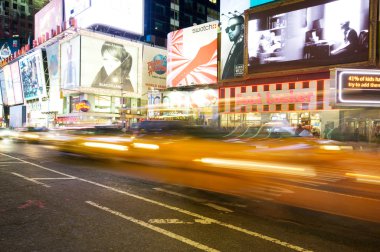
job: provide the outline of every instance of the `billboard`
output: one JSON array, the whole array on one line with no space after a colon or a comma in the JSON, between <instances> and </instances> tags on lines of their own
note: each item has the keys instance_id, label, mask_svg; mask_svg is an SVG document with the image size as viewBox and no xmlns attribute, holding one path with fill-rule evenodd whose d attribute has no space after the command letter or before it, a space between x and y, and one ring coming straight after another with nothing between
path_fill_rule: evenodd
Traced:
<instances>
[{"instance_id":1,"label":"billboard","mask_svg":"<svg viewBox=\"0 0 380 252\"><path fill-rule=\"evenodd\" d=\"M274 0L250 0L250 7L254 7L260 5L276 1Z\"/></svg>"},{"instance_id":2,"label":"billboard","mask_svg":"<svg viewBox=\"0 0 380 252\"><path fill-rule=\"evenodd\" d=\"M5 80L4 72L1 68L0 73L0 80L1 96L2 96L1 103L3 105L7 105L8 103L7 95L6 91Z\"/></svg>"},{"instance_id":3,"label":"billboard","mask_svg":"<svg viewBox=\"0 0 380 252\"><path fill-rule=\"evenodd\" d=\"M51 35L51 30L56 30L58 26L62 26L63 20L63 0L51 0L51 1L35 14L35 24L34 37L37 38L48 33L50 37ZM64 1L67 2L75 2L73 1Z\"/></svg>"},{"instance_id":4,"label":"billboard","mask_svg":"<svg viewBox=\"0 0 380 252\"><path fill-rule=\"evenodd\" d=\"M97 30L111 31L111 30L128 32L139 35L144 35L144 0L110 0L106 1L102 0L79 0L75 1L73 0L69 1L65 0L65 21L69 22L70 18L74 17L77 23L77 26L81 28L93 28Z\"/></svg>"},{"instance_id":5,"label":"billboard","mask_svg":"<svg viewBox=\"0 0 380 252\"><path fill-rule=\"evenodd\" d=\"M26 122L26 106L22 105L17 105L19 106L14 106L10 107L9 112L9 126L15 128L17 128L24 127Z\"/></svg>"},{"instance_id":6,"label":"billboard","mask_svg":"<svg viewBox=\"0 0 380 252\"><path fill-rule=\"evenodd\" d=\"M161 90L166 88L167 64L167 51L156 47L148 46L144 45L143 50L143 75L142 73L143 80L143 88L142 93L146 93L150 90L156 89L157 90Z\"/></svg>"},{"instance_id":7,"label":"billboard","mask_svg":"<svg viewBox=\"0 0 380 252\"><path fill-rule=\"evenodd\" d=\"M14 62L15 63L10 64L11 73L12 77L13 86L14 96L14 100L15 98L14 104L22 104L24 103L23 92L22 87L20 74L19 63L18 61Z\"/></svg>"},{"instance_id":8,"label":"billboard","mask_svg":"<svg viewBox=\"0 0 380 252\"><path fill-rule=\"evenodd\" d=\"M62 113L63 107L63 99L61 98L60 81L59 76L59 42L56 42L50 46L46 47L46 51L47 63L49 75L49 81L50 85L49 94L48 106L49 110L54 111L58 111L58 113Z\"/></svg>"},{"instance_id":9,"label":"billboard","mask_svg":"<svg viewBox=\"0 0 380 252\"><path fill-rule=\"evenodd\" d=\"M12 77L11 72L10 65L7 65L3 67L4 83L3 82L4 90L5 91L3 94L6 98L6 104L4 100L4 103L5 105L9 105L10 106L15 104L15 100L14 95Z\"/></svg>"},{"instance_id":10,"label":"billboard","mask_svg":"<svg viewBox=\"0 0 380 252\"><path fill-rule=\"evenodd\" d=\"M18 38L10 38L6 39L0 39L0 60L2 60L9 57L10 56L21 48L20 43L20 39Z\"/></svg>"},{"instance_id":11,"label":"billboard","mask_svg":"<svg viewBox=\"0 0 380 252\"><path fill-rule=\"evenodd\" d=\"M218 91L215 89L200 89L193 91L179 91L181 92L176 91L166 92L163 98L165 106L169 108L182 108L186 109L193 108L191 109L204 108L209 108L218 105Z\"/></svg>"},{"instance_id":12,"label":"billboard","mask_svg":"<svg viewBox=\"0 0 380 252\"><path fill-rule=\"evenodd\" d=\"M237 1L223 0L220 4L221 37L220 76L219 74L221 80L235 79L243 76L244 72L244 11L250 7L250 1L248 0Z\"/></svg>"},{"instance_id":13,"label":"billboard","mask_svg":"<svg viewBox=\"0 0 380 252\"><path fill-rule=\"evenodd\" d=\"M337 103L341 105L360 106L364 106L373 105L380 106L380 70L366 69L336 69L335 75L336 87L337 85L336 94L336 99Z\"/></svg>"},{"instance_id":14,"label":"billboard","mask_svg":"<svg viewBox=\"0 0 380 252\"><path fill-rule=\"evenodd\" d=\"M309 1L296 4L249 14L247 43L248 51L248 73L251 74L263 72L342 64L369 61L369 0L348 0L320 1Z\"/></svg>"},{"instance_id":15,"label":"billboard","mask_svg":"<svg viewBox=\"0 0 380 252\"><path fill-rule=\"evenodd\" d=\"M217 39L218 21L215 21L172 32L168 34L168 44L167 48L168 52L168 60L167 87L174 87L194 85L210 84L217 83Z\"/></svg>"},{"instance_id":16,"label":"billboard","mask_svg":"<svg viewBox=\"0 0 380 252\"><path fill-rule=\"evenodd\" d=\"M27 100L41 98L46 96L46 84L43 60L42 50L40 49L28 55L19 60L20 67L21 79L24 95L24 99Z\"/></svg>"},{"instance_id":17,"label":"billboard","mask_svg":"<svg viewBox=\"0 0 380 252\"><path fill-rule=\"evenodd\" d=\"M62 89L74 89L79 87L80 83L80 35L70 40L63 42L60 46L60 55L61 59L60 72L60 77Z\"/></svg>"},{"instance_id":18,"label":"billboard","mask_svg":"<svg viewBox=\"0 0 380 252\"><path fill-rule=\"evenodd\" d=\"M118 40L111 41L98 38L83 36L81 39L81 82L80 86L86 88L91 88L120 91L127 94L134 93L141 93L141 86L138 79L138 71L141 58L142 45L128 41Z\"/></svg>"}]
</instances>

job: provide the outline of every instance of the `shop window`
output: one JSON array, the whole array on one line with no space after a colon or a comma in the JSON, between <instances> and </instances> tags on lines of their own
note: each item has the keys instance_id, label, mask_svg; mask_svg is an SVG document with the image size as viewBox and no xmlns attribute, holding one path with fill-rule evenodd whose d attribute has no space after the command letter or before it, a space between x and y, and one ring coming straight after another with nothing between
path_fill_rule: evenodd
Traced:
<instances>
[{"instance_id":1,"label":"shop window","mask_svg":"<svg viewBox=\"0 0 380 252\"><path fill-rule=\"evenodd\" d=\"M289 90L294 89L295 89L295 83L289 83Z\"/></svg>"},{"instance_id":2,"label":"shop window","mask_svg":"<svg viewBox=\"0 0 380 252\"><path fill-rule=\"evenodd\" d=\"M264 85L264 91L269 91L269 85Z\"/></svg>"},{"instance_id":3,"label":"shop window","mask_svg":"<svg viewBox=\"0 0 380 252\"><path fill-rule=\"evenodd\" d=\"M241 87L241 93L246 93L246 87Z\"/></svg>"},{"instance_id":4,"label":"shop window","mask_svg":"<svg viewBox=\"0 0 380 252\"><path fill-rule=\"evenodd\" d=\"M303 82L302 84L302 88L309 88L309 82Z\"/></svg>"},{"instance_id":5,"label":"shop window","mask_svg":"<svg viewBox=\"0 0 380 252\"><path fill-rule=\"evenodd\" d=\"M258 110L258 109L257 105L252 105L252 110L253 112L257 112Z\"/></svg>"},{"instance_id":6,"label":"shop window","mask_svg":"<svg viewBox=\"0 0 380 252\"><path fill-rule=\"evenodd\" d=\"M269 105L264 105L263 107L263 111L269 111Z\"/></svg>"},{"instance_id":7,"label":"shop window","mask_svg":"<svg viewBox=\"0 0 380 252\"><path fill-rule=\"evenodd\" d=\"M302 110L309 110L309 104L307 103L302 103Z\"/></svg>"},{"instance_id":8,"label":"shop window","mask_svg":"<svg viewBox=\"0 0 380 252\"><path fill-rule=\"evenodd\" d=\"M233 98L235 97L235 88L231 88L230 91L230 97Z\"/></svg>"},{"instance_id":9,"label":"shop window","mask_svg":"<svg viewBox=\"0 0 380 252\"><path fill-rule=\"evenodd\" d=\"M246 106L242 105L244 106L241 106L241 112L246 112Z\"/></svg>"},{"instance_id":10,"label":"shop window","mask_svg":"<svg viewBox=\"0 0 380 252\"><path fill-rule=\"evenodd\" d=\"M276 111L281 111L282 107L282 105L280 104L276 104Z\"/></svg>"},{"instance_id":11,"label":"shop window","mask_svg":"<svg viewBox=\"0 0 380 252\"><path fill-rule=\"evenodd\" d=\"M289 104L289 109L290 111L294 111L295 109L295 104Z\"/></svg>"},{"instance_id":12,"label":"shop window","mask_svg":"<svg viewBox=\"0 0 380 252\"><path fill-rule=\"evenodd\" d=\"M252 92L257 92L257 86L252 86Z\"/></svg>"},{"instance_id":13,"label":"shop window","mask_svg":"<svg viewBox=\"0 0 380 252\"><path fill-rule=\"evenodd\" d=\"M276 84L276 90L282 90L282 84Z\"/></svg>"}]
</instances>

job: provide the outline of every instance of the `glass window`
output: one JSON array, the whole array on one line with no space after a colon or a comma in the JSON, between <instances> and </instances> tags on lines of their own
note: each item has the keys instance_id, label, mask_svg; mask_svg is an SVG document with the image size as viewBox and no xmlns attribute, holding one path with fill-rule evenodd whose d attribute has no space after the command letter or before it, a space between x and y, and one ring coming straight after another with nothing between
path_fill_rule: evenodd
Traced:
<instances>
[{"instance_id":1,"label":"glass window","mask_svg":"<svg viewBox=\"0 0 380 252\"><path fill-rule=\"evenodd\" d=\"M197 3L197 12L201 14L205 14L205 10L206 10L205 6L199 3Z\"/></svg>"},{"instance_id":2,"label":"glass window","mask_svg":"<svg viewBox=\"0 0 380 252\"><path fill-rule=\"evenodd\" d=\"M241 87L241 93L246 93L246 87Z\"/></svg>"},{"instance_id":3,"label":"glass window","mask_svg":"<svg viewBox=\"0 0 380 252\"><path fill-rule=\"evenodd\" d=\"M155 10L157 14L164 15L166 14L166 10L165 6L157 3L155 5Z\"/></svg>"},{"instance_id":4,"label":"glass window","mask_svg":"<svg viewBox=\"0 0 380 252\"><path fill-rule=\"evenodd\" d=\"M295 89L295 83L289 83L289 89Z\"/></svg>"},{"instance_id":5,"label":"glass window","mask_svg":"<svg viewBox=\"0 0 380 252\"><path fill-rule=\"evenodd\" d=\"M155 22L155 30L162 31L164 31L164 27L163 23L156 21Z\"/></svg>"},{"instance_id":6,"label":"glass window","mask_svg":"<svg viewBox=\"0 0 380 252\"><path fill-rule=\"evenodd\" d=\"M282 90L282 84L276 84L276 90Z\"/></svg>"},{"instance_id":7,"label":"glass window","mask_svg":"<svg viewBox=\"0 0 380 252\"><path fill-rule=\"evenodd\" d=\"M269 91L269 85L264 85L264 91Z\"/></svg>"},{"instance_id":8,"label":"glass window","mask_svg":"<svg viewBox=\"0 0 380 252\"><path fill-rule=\"evenodd\" d=\"M179 20L179 12L174 10L171 10L171 18L175 20Z\"/></svg>"},{"instance_id":9,"label":"glass window","mask_svg":"<svg viewBox=\"0 0 380 252\"><path fill-rule=\"evenodd\" d=\"M280 104L276 104L276 111L281 111L282 107L282 105Z\"/></svg>"},{"instance_id":10,"label":"glass window","mask_svg":"<svg viewBox=\"0 0 380 252\"><path fill-rule=\"evenodd\" d=\"M263 111L269 111L269 105L264 105L263 107Z\"/></svg>"},{"instance_id":11,"label":"glass window","mask_svg":"<svg viewBox=\"0 0 380 252\"><path fill-rule=\"evenodd\" d=\"M302 87L303 88L309 88L309 82L303 82Z\"/></svg>"},{"instance_id":12,"label":"glass window","mask_svg":"<svg viewBox=\"0 0 380 252\"><path fill-rule=\"evenodd\" d=\"M252 86L252 92L257 92L257 86Z\"/></svg>"}]
</instances>

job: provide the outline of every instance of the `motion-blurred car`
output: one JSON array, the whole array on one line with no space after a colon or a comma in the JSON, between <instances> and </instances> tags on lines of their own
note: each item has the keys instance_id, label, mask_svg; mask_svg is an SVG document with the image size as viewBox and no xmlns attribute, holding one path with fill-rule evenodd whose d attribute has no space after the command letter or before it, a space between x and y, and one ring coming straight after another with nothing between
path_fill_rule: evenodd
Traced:
<instances>
[{"instance_id":1,"label":"motion-blurred car","mask_svg":"<svg viewBox=\"0 0 380 252\"><path fill-rule=\"evenodd\" d=\"M38 143L43 139L47 136L46 135L49 131L49 129L45 127L24 127L22 128L17 128L12 136L12 139L17 142L37 143Z\"/></svg>"},{"instance_id":2,"label":"motion-blurred car","mask_svg":"<svg viewBox=\"0 0 380 252\"><path fill-rule=\"evenodd\" d=\"M0 140L7 139L11 138L14 134L14 131L9 129L10 128L0 128Z\"/></svg>"}]
</instances>

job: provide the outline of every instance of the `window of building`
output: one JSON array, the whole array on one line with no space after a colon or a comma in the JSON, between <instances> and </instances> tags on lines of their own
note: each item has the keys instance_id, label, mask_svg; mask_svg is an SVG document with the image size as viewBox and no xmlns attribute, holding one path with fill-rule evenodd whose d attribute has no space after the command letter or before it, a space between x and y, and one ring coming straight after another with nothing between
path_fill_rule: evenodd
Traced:
<instances>
[{"instance_id":1,"label":"window of building","mask_svg":"<svg viewBox=\"0 0 380 252\"><path fill-rule=\"evenodd\" d=\"M307 103L302 103L302 110L309 110L309 104Z\"/></svg>"},{"instance_id":2,"label":"window of building","mask_svg":"<svg viewBox=\"0 0 380 252\"><path fill-rule=\"evenodd\" d=\"M179 0L171 0L171 3L179 5Z\"/></svg>"},{"instance_id":3,"label":"window of building","mask_svg":"<svg viewBox=\"0 0 380 252\"><path fill-rule=\"evenodd\" d=\"M164 31L164 27L163 23L159 22L160 21L155 21L155 28L154 29L158 31Z\"/></svg>"},{"instance_id":4,"label":"window of building","mask_svg":"<svg viewBox=\"0 0 380 252\"><path fill-rule=\"evenodd\" d=\"M282 90L282 84L276 84L276 90Z\"/></svg>"},{"instance_id":5,"label":"window of building","mask_svg":"<svg viewBox=\"0 0 380 252\"><path fill-rule=\"evenodd\" d=\"M241 87L241 93L246 93L246 87Z\"/></svg>"},{"instance_id":6,"label":"window of building","mask_svg":"<svg viewBox=\"0 0 380 252\"><path fill-rule=\"evenodd\" d=\"M18 6L17 3L13 3L13 9L17 10Z\"/></svg>"},{"instance_id":7,"label":"window of building","mask_svg":"<svg viewBox=\"0 0 380 252\"><path fill-rule=\"evenodd\" d=\"M258 108L257 105L252 105L252 110L253 112L257 112Z\"/></svg>"},{"instance_id":8,"label":"window of building","mask_svg":"<svg viewBox=\"0 0 380 252\"><path fill-rule=\"evenodd\" d=\"M295 83L289 83L289 89L295 89Z\"/></svg>"},{"instance_id":9,"label":"window of building","mask_svg":"<svg viewBox=\"0 0 380 252\"><path fill-rule=\"evenodd\" d=\"M257 86L252 86L252 92L257 92Z\"/></svg>"},{"instance_id":10,"label":"window of building","mask_svg":"<svg viewBox=\"0 0 380 252\"><path fill-rule=\"evenodd\" d=\"M269 91L269 85L264 85L264 91Z\"/></svg>"},{"instance_id":11,"label":"window of building","mask_svg":"<svg viewBox=\"0 0 380 252\"><path fill-rule=\"evenodd\" d=\"M9 7L9 2L6 1L4 6L7 7Z\"/></svg>"},{"instance_id":12,"label":"window of building","mask_svg":"<svg viewBox=\"0 0 380 252\"><path fill-rule=\"evenodd\" d=\"M276 111L281 111L282 109L282 105L280 104L276 104Z\"/></svg>"},{"instance_id":13,"label":"window of building","mask_svg":"<svg viewBox=\"0 0 380 252\"><path fill-rule=\"evenodd\" d=\"M199 3L197 3L197 12L200 14L206 14L206 10L205 6Z\"/></svg>"},{"instance_id":14,"label":"window of building","mask_svg":"<svg viewBox=\"0 0 380 252\"><path fill-rule=\"evenodd\" d=\"M192 25L193 23L193 17L192 16L188 14L184 14L184 20L186 24Z\"/></svg>"},{"instance_id":15,"label":"window of building","mask_svg":"<svg viewBox=\"0 0 380 252\"><path fill-rule=\"evenodd\" d=\"M269 111L269 105L264 105L263 107L263 111Z\"/></svg>"},{"instance_id":16,"label":"window of building","mask_svg":"<svg viewBox=\"0 0 380 252\"><path fill-rule=\"evenodd\" d=\"M295 105L293 104L289 104L289 109L290 111L294 111L295 109Z\"/></svg>"},{"instance_id":17,"label":"window of building","mask_svg":"<svg viewBox=\"0 0 380 252\"><path fill-rule=\"evenodd\" d=\"M302 88L309 88L309 82L303 82L302 84Z\"/></svg>"},{"instance_id":18,"label":"window of building","mask_svg":"<svg viewBox=\"0 0 380 252\"><path fill-rule=\"evenodd\" d=\"M165 6L157 3L155 5L155 12L160 15L164 15L163 16L166 14L166 10Z\"/></svg>"},{"instance_id":19,"label":"window of building","mask_svg":"<svg viewBox=\"0 0 380 252\"><path fill-rule=\"evenodd\" d=\"M219 12L210 8L207 8L207 16L210 17L214 20L218 20L219 18Z\"/></svg>"},{"instance_id":20,"label":"window of building","mask_svg":"<svg viewBox=\"0 0 380 252\"><path fill-rule=\"evenodd\" d=\"M193 7L193 1L191 0L185 0L184 2L186 10L187 9L192 9Z\"/></svg>"},{"instance_id":21,"label":"window of building","mask_svg":"<svg viewBox=\"0 0 380 252\"><path fill-rule=\"evenodd\" d=\"M171 18L175 20L179 20L179 12L174 10L171 10Z\"/></svg>"},{"instance_id":22,"label":"window of building","mask_svg":"<svg viewBox=\"0 0 380 252\"><path fill-rule=\"evenodd\" d=\"M241 108L241 112L246 112L246 106L242 105Z\"/></svg>"},{"instance_id":23,"label":"window of building","mask_svg":"<svg viewBox=\"0 0 380 252\"><path fill-rule=\"evenodd\" d=\"M196 18L196 22L197 24L201 24L205 23L205 20L201 18Z\"/></svg>"}]
</instances>

